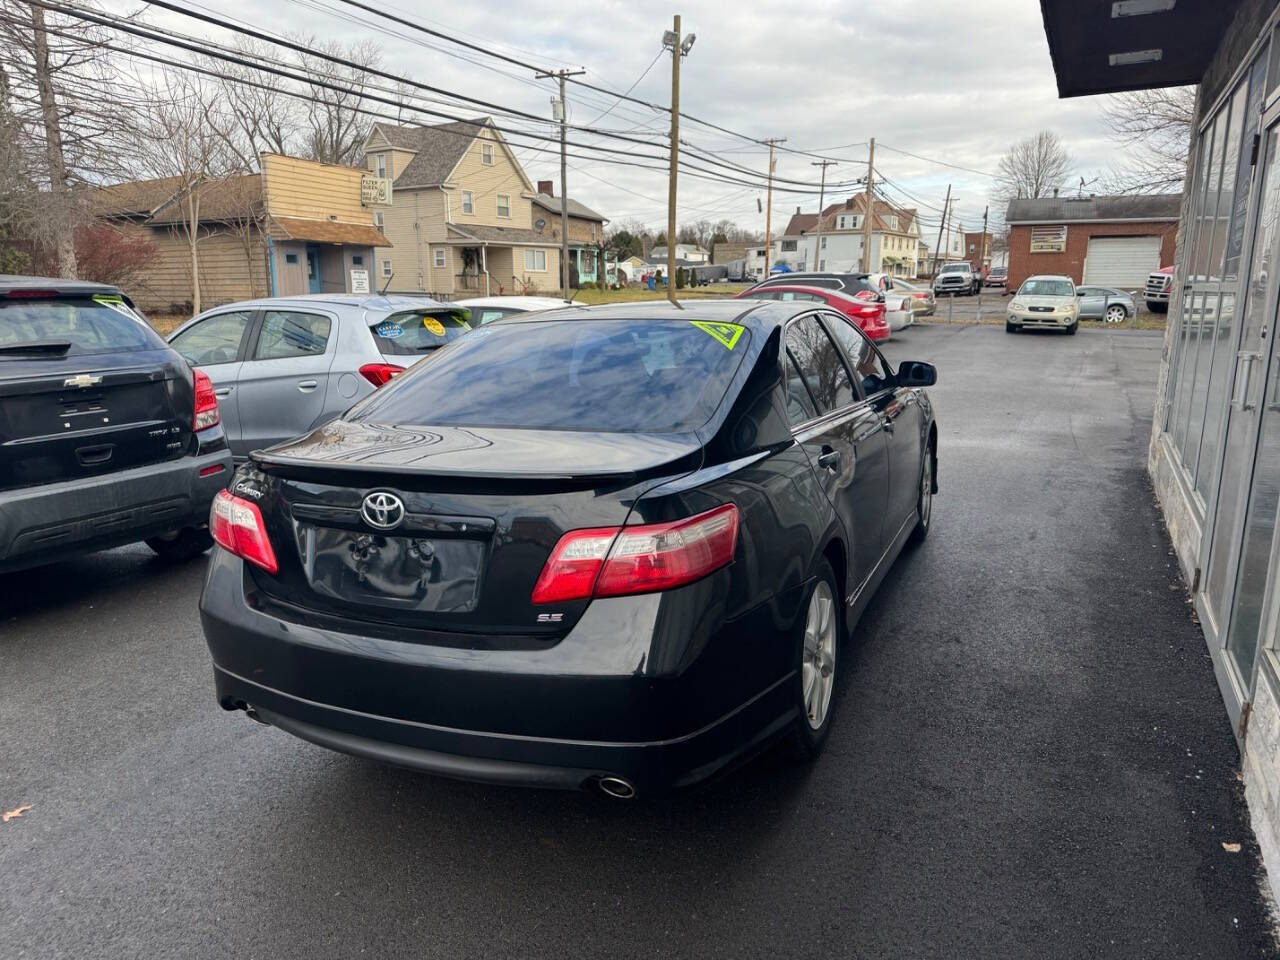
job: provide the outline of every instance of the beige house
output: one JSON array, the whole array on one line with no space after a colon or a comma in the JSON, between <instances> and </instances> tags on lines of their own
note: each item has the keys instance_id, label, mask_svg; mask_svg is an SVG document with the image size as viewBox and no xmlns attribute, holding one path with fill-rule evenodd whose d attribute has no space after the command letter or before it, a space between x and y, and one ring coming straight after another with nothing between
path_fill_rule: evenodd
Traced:
<instances>
[{"instance_id":1,"label":"beige house","mask_svg":"<svg viewBox=\"0 0 1280 960\"><path fill-rule=\"evenodd\" d=\"M393 181L394 190L391 205L381 210L377 220L392 246L377 255L378 284L394 292L425 292L443 298L480 294L518 294L553 291L560 288L558 238L536 229L532 202L537 192L489 117L425 127L375 124L364 145L369 171Z\"/></svg>"},{"instance_id":2,"label":"beige house","mask_svg":"<svg viewBox=\"0 0 1280 960\"><path fill-rule=\"evenodd\" d=\"M147 237L157 248L157 256L142 275L139 288L128 292L146 310L174 313L187 313L198 300L202 308L256 297L373 290L377 286L373 271L374 249L389 243L373 224L374 210L362 204L362 182L369 177L365 170L266 153L260 159L261 172L205 181L192 188L176 177L98 187L91 197L92 212L126 232ZM193 283L192 234L195 241L195 278L199 296ZM192 216L191 199L197 200L197 216Z\"/></svg>"}]
</instances>

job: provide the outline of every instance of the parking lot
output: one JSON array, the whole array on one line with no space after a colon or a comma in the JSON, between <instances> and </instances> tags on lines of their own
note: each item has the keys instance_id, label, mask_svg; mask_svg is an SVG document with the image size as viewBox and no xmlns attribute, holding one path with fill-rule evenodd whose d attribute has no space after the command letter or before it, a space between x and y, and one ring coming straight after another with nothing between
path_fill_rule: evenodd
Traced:
<instances>
[{"instance_id":1,"label":"parking lot","mask_svg":"<svg viewBox=\"0 0 1280 960\"><path fill-rule=\"evenodd\" d=\"M196 609L203 562L167 567L139 545L0 578L0 809L31 808L0 826L0 957L772 957L797 955L891 958L1163 957L1254 958L1275 955L1256 881L1260 866L1236 777L1238 758L1199 630L1190 617L1144 469L1161 336L1132 330L1008 336L997 326L925 324L894 337L888 355L936 363L940 491L930 540L904 555L861 621L827 753L806 769L772 753L693 794L647 804L449 782L331 753L217 708Z\"/></svg>"}]
</instances>

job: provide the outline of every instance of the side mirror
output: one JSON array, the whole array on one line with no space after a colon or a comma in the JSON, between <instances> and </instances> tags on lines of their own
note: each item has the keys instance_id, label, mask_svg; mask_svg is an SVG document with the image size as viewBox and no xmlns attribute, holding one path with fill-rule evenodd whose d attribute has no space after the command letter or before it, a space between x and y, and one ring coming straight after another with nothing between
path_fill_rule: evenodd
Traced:
<instances>
[{"instance_id":1,"label":"side mirror","mask_svg":"<svg viewBox=\"0 0 1280 960\"><path fill-rule=\"evenodd\" d=\"M904 361L899 367L896 374L896 379L899 386L908 387L928 387L937 383L937 371L935 366L927 362L915 361Z\"/></svg>"}]
</instances>

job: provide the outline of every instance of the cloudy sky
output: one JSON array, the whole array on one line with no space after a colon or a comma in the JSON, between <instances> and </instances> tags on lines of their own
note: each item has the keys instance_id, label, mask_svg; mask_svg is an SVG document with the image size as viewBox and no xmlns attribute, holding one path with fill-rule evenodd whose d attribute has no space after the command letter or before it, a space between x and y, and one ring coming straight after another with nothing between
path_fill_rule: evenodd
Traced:
<instances>
[{"instance_id":1,"label":"cloudy sky","mask_svg":"<svg viewBox=\"0 0 1280 960\"><path fill-rule=\"evenodd\" d=\"M595 0L505 2L486 0L450 5L411 4L406 0L372 0L376 7L522 60L551 67L585 68L591 83L650 101L670 102L670 58L657 56L674 12L698 38L682 69L682 112L754 138L786 137L786 147L838 157L828 181L850 181L865 175L868 140L877 138L876 170L887 196L919 207L925 227L935 224L950 182L959 218L979 225L997 161L1012 142L1044 128L1065 140L1079 174L1091 178L1116 163L1097 99L1058 100L1038 6L1029 0L987 0L945 5L929 0L810 2L805 3L683 2L677 7ZM382 44L386 69L434 85L548 117L553 86L521 69L421 34L335 0L222 0L204 9L277 33L305 31L325 39L370 39ZM570 194L615 221L635 217L657 226L665 223L666 174L594 160L570 159ZM729 218L763 232L762 189L704 182L685 176L680 183L680 220ZM571 85L570 120L658 141L668 122L664 114ZM762 146L686 121L681 140L763 173L768 160ZM559 178L557 150L518 150L531 180ZM813 157L780 152L777 176L817 185ZM774 230L800 205L816 209L817 197L774 191ZM225 34L162 11L148 17L186 32L226 40ZM665 146L613 145L639 152L661 153ZM475 110L459 106L457 115L475 115Z\"/></svg>"}]
</instances>

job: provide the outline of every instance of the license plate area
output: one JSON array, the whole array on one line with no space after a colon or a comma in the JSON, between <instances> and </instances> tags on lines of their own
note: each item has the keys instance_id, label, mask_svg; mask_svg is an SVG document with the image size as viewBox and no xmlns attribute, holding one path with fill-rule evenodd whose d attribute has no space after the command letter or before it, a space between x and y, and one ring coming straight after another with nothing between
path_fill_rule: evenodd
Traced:
<instances>
[{"instance_id":1,"label":"license plate area","mask_svg":"<svg viewBox=\"0 0 1280 960\"><path fill-rule=\"evenodd\" d=\"M393 536L299 523L297 530L300 554L307 581L317 594L338 601L407 611L462 614L474 611L478 600L486 540L421 536Z\"/></svg>"}]
</instances>

